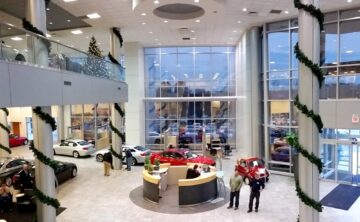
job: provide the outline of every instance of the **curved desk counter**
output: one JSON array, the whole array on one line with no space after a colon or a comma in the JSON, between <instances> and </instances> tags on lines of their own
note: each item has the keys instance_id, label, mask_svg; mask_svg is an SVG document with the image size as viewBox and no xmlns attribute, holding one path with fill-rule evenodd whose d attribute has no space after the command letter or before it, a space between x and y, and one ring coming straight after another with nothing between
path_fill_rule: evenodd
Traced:
<instances>
[{"instance_id":1,"label":"curved desk counter","mask_svg":"<svg viewBox=\"0 0 360 222\"><path fill-rule=\"evenodd\" d=\"M179 205L182 206L191 205L195 205L212 200L216 198L218 194L217 187L217 179L216 172L209 172L205 173L203 172L199 177L192 179L181 179L178 181L179 191Z\"/></svg>"},{"instance_id":2,"label":"curved desk counter","mask_svg":"<svg viewBox=\"0 0 360 222\"><path fill-rule=\"evenodd\" d=\"M150 175L147 170L143 170L143 197L148 200L158 203L159 201L159 190L160 176L158 175Z\"/></svg>"}]
</instances>

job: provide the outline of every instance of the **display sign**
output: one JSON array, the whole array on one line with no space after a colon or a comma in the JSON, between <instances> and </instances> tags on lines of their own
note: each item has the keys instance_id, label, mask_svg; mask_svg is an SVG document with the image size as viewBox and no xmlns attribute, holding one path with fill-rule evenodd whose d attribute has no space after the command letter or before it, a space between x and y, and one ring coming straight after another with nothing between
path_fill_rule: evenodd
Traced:
<instances>
[{"instance_id":1,"label":"display sign","mask_svg":"<svg viewBox=\"0 0 360 222\"><path fill-rule=\"evenodd\" d=\"M359 115L357 114L353 114L352 117L352 123L359 123Z\"/></svg>"}]
</instances>

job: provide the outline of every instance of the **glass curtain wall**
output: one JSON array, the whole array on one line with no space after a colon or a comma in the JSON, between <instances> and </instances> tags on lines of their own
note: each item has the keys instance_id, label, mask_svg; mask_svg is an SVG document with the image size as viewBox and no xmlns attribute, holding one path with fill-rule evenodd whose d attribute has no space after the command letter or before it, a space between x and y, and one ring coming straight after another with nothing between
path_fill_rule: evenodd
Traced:
<instances>
[{"instance_id":1,"label":"glass curtain wall","mask_svg":"<svg viewBox=\"0 0 360 222\"><path fill-rule=\"evenodd\" d=\"M165 144L164 138L165 134L176 137L176 144L171 144L175 146L185 145L192 149L201 149L203 142L203 133L206 133L205 137L218 137L222 143L235 146L235 122L236 115L235 111L236 103L227 97L235 96L235 47L168 47L166 48L144 48L145 66L145 124L146 146L153 149L163 149L169 144Z\"/></svg>"},{"instance_id":2,"label":"glass curtain wall","mask_svg":"<svg viewBox=\"0 0 360 222\"><path fill-rule=\"evenodd\" d=\"M298 127L297 119L298 117L297 109L293 106L293 100L298 91L298 63L293 52L293 46L298 41L297 24L297 19L282 21L264 25L264 35L267 46L265 50L267 54L267 60L265 64L263 79L267 84L268 90L264 92L264 106L268 106L267 121L263 126L268 128L269 135L267 137L268 144L264 147L269 150L268 154L269 167L274 170L293 173L291 167L293 150L289 147L284 138L288 132L296 132ZM338 11L325 14L325 30L321 33L320 58L320 63L325 75L324 85L320 91L320 99L325 100L337 100L344 99L357 101L360 97L360 45L355 43L360 37L360 9L350 9L352 10ZM321 142L320 150L320 155L327 164L323 172L324 177L328 179L335 179L336 161L338 157L337 153L343 153L351 147L351 138L346 139L349 145L338 145L343 135L337 135L336 129L326 129L326 136L333 136L331 143ZM329 162L329 158L334 160ZM348 131L352 129L343 129Z\"/></svg>"}]
</instances>

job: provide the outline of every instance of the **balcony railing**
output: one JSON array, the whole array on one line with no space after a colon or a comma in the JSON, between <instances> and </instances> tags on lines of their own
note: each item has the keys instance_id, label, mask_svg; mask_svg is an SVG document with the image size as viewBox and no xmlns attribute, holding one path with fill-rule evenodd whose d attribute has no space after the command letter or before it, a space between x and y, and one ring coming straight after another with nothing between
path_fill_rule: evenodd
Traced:
<instances>
[{"instance_id":1,"label":"balcony railing","mask_svg":"<svg viewBox=\"0 0 360 222\"><path fill-rule=\"evenodd\" d=\"M93 56L85 52L41 36L14 26L0 23L0 60L29 64L33 65L37 65L43 68L49 68L78 73L101 78L119 81L125 81L125 70L122 66L113 63L105 58L101 58ZM37 42L47 42L47 55L44 63L44 52L39 53L39 47L45 47Z\"/></svg>"}]
</instances>

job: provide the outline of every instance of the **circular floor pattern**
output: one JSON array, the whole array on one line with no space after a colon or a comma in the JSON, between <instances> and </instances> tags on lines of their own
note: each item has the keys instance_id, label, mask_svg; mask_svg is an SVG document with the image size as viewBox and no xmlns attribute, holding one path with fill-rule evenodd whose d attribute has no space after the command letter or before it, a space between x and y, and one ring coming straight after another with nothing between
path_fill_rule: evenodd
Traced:
<instances>
[{"instance_id":1,"label":"circular floor pattern","mask_svg":"<svg viewBox=\"0 0 360 222\"><path fill-rule=\"evenodd\" d=\"M184 207L179 207L178 202L178 187L174 185L168 186L167 190L162 194L159 205L146 200L143 197L143 190L142 186L137 187L130 192L129 197L132 202L138 206L147 210L148 210L160 213L171 214L190 214L199 213L203 212L210 211L223 206L229 202L229 196L230 192L228 188L226 188L226 198L224 201L224 192L222 192L219 198L213 200L206 203L194 206Z\"/></svg>"}]
</instances>

